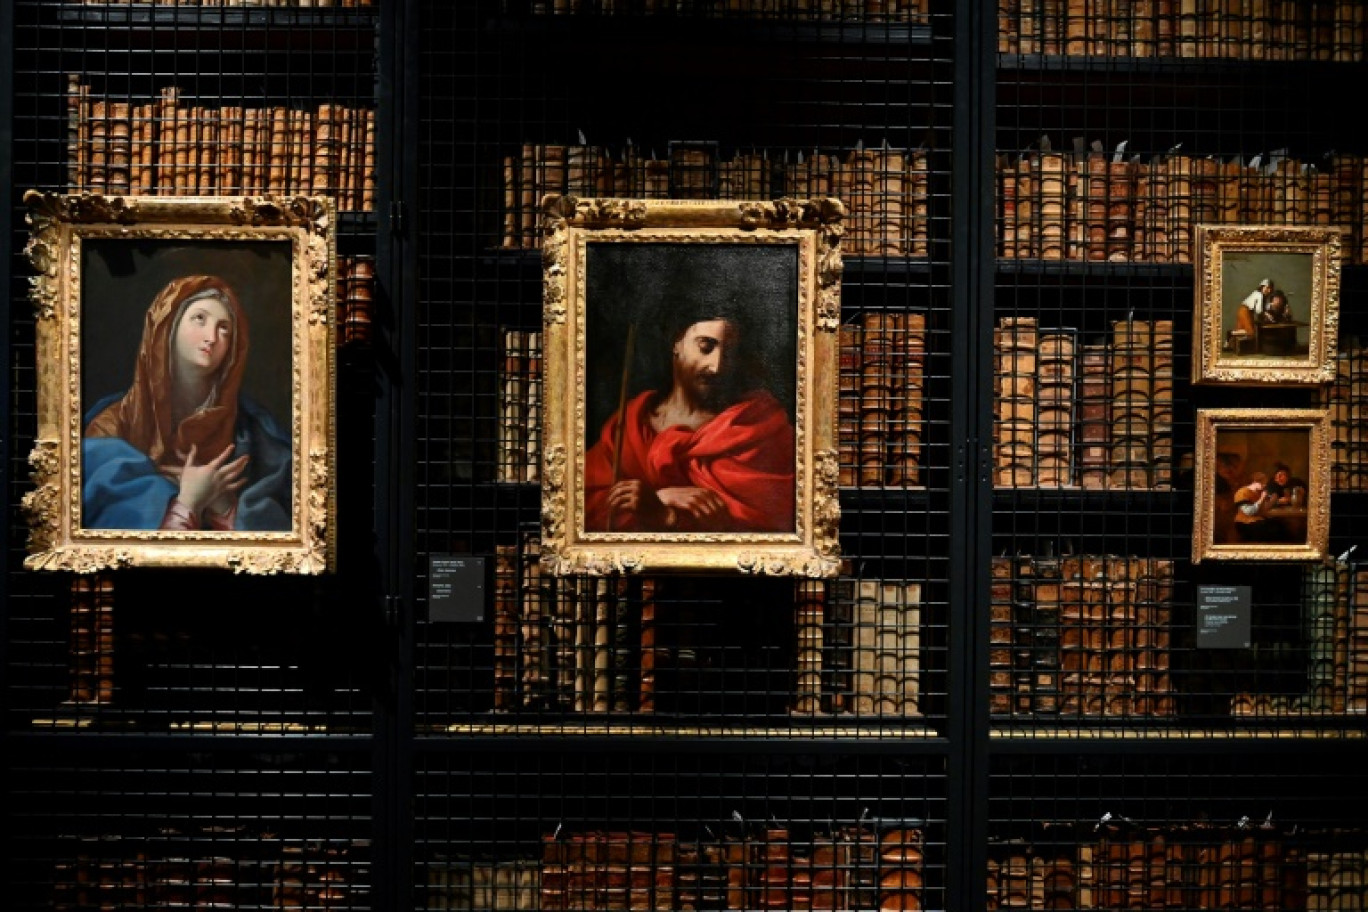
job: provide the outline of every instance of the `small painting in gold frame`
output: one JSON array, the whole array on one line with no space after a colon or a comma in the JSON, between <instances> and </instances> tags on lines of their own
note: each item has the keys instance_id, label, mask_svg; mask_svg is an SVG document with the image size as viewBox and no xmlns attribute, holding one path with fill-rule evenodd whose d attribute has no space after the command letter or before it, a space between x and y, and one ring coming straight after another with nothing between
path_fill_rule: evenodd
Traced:
<instances>
[{"instance_id":1,"label":"small painting in gold frame","mask_svg":"<svg viewBox=\"0 0 1368 912\"><path fill-rule=\"evenodd\" d=\"M1341 234L1338 228L1315 226L1198 225L1196 237L1197 262L1195 287L1192 377L1194 383L1303 385L1330 382L1334 377L1339 317Z\"/></svg>"},{"instance_id":2,"label":"small painting in gold frame","mask_svg":"<svg viewBox=\"0 0 1368 912\"><path fill-rule=\"evenodd\" d=\"M1316 561L1327 555L1330 511L1330 433L1328 412L1323 409L1235 409L1197 410L1193 562L1211 559Z\"/></svg>"}]
</instances>

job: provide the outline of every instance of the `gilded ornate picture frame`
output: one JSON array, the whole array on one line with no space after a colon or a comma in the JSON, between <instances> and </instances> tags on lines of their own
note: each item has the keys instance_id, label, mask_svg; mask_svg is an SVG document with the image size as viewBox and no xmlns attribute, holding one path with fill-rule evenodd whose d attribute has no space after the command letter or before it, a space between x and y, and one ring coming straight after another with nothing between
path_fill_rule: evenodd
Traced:
<instances>
[{"instance_id":1,"label":"gilded ornate picture frame","mask_svg":"<svg viewBox=\"0 0 1368 912\"><path fill-rule=\"evenodd\" d=\"M22 500L30 525L28 568L85 572L129 566L220 567L246 573L322 573L330 567L335 537L335 408L334 404L335 208L328 198L165 198L30 193L28 257L34 269L31 297L36 311L37 431L30 460L34 487Z\"/></svg>"},{"instance_id":2,"label":"gilded ornate picture frame","mask_svg":"<svg viewBox=\"0 0 1368 912\"><path fill-rule=\"evenodd\" d=\"M835 433L836 343L840 314L842 206L837 200L753 202L584 199L551 195L543 201L545 362L542 494L543 563L555 573L734 572L811 577L835 576L839 561L838 459Z\"/></svg>"},{"instance_id":3,"label":"gilded ornate picture frame","mask_svg":"<svg viewBox=\"0 0 1368 912\"><path fill-rule=\"evenodd\" d=\"M1203 409L1197 411L1193 553L1193 563L1206 559L1317 561L1327 555L1330 519L1331 461L1329 414L1325 409L1248 409Z\"/></svg>"},{"instance_id":4,"label":"gilded ornate picture frame","mask_svg":"<svg viewBox=\"0 0 1368 912\"><path fill-rule=\"evenodd\" d=\"M1342 240L1339 228L1317 226L1197 225L1196 257L1192 378L1194 383L1305 385L1330 382L1335 376L1335 355L1338 332Z\"/></svg>"}]
</instances>

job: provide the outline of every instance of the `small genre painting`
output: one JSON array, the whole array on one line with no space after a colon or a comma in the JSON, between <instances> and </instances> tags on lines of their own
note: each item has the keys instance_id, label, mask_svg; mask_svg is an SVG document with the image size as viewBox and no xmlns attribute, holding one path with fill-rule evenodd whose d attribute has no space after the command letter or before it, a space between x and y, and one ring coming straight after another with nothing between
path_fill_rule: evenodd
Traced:
<instances>
[{"instance_id":1,"label":"small genre painting","mask_svg":"<svg viewBox=\"0 0 1368 912\"><path fill-rule=\"evenodd\" d=\"M1325 555L1328 545L1329 513L1328 416L1324 410L1223 409L1198 411L1197 496L1192 559L1270 559L1317 560Z\"/></svg>"},{"instance_id":2,"label":"small genre painting","mask_svg":"<svg viewBox=\"0 0 1368 912\"><path fill-rule=\"evenodd\" d=\"M1198 233L1200 271L1196 287L1194 381L1244 383L1317 383L1332 378L1338 323L1340 237L1337 229L1320 227L1200 226Z\"/></svg>"},{"instance_id":3,"label":"small genre painting","mask_svg":"<svg viewBox=\"0 0 1368 912\"><path fill-rule=\"evenodd\" d=\"M330 545L314 531L331 528L327 482L320 489L301 468L301 453L331 453L331 362L309 313L331 315L330 252L309 249L310 230L292 223L236 227L221 202L198 208L192 201L168 202L164 212L153 199L103 213L69 208L60 198L47 198L35 219L35 240L47 230L76 279L62 290L69 300L50 326L39 313L39 350L54 353L75 382L62 384L72 401L40 385L42 421L66 432L70 472L46 481L61 489L55 542L44 538L51 526L35 526L33 565L79 567L129 564L230 566L248 572L312 572L326 565ZM118 219L146 218L134 231L112 228L102 220L111 214ZM321 257L323 282L308 281L318 270L304 267L309 256Z\"/></svg>"},{"instance_id":4,"label":"small genre painting","mask_svg":"<svg viewBox=\"0 0 1368 912\"><path fill-rule=\"evenodd\" d=\"M643 225L623 229L615 209L599 224L600 210L574 210L550 223L566 240L549 246L566 252L566 296L549 291L546 404L548 453L567 445L566 472L548 471L544 495L552 566L566 570L748 570L784 574L826 575L835 558L835 484L822 469L834 468L833 415L835 318L828 325L816 319L818 311L839 306L834 279L817 280L817 259L833 257L836 232L821 218L839 215L838 203L806 209L808 222L761 208L773 226L744 224L737 203L642 203ZM563 332L557 331L560 300L568 303Z\"/></svg>"}]
</instances>

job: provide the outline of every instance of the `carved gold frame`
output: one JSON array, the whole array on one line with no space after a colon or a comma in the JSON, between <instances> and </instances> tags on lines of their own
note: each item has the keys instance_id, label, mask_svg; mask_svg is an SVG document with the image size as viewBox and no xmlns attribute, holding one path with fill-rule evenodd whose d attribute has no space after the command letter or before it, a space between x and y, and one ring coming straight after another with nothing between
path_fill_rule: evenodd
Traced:
<instances>
[{"instance_id":1,"label":"carved gold frame","mask_svg":"<svg viewBox=\"0 0 1368 912\"><path fill-rule=\"evenodd\" d=\"M838 460L835 427L837 333L840 320L842 205L834 199L761 202L588 199L551 195L543 201L544 347L542 513L542 564L557 574L603 574L671 571L734 572L817 578L837 575L839 560ZM795 245L798 264L795 481L797 486L795 526L793 533L622 533L585 531L583 487L586 313L595 303L586 299L585 246L592 241L694 245L720 243Z\"/></svg>"},{"instance_id":2,"label":"carved gold frame","mask_svg":"<svg viewBox=\"0 0 1368 912\"><path fill-rule=\"evenodd\" d=\"M1198 409L1196 419L1195 489L1192 558L1194 563L1204 560L1316 561L1326 559L1329 547L1331 480L1331 436L1329 412L1324 409L1282 409L1228 408L1224 409ZM1308 437L1306 515L1306 544L1250 543L1216 543L1216 467L1222 431L1262 430L1306 431Z\"/></svg>"},{"instance_id":3,"label":"carved gold frame","mask_svg":"<svg viewBox=\"0 0 1368 912\"><path fill-rule=\"evenodd\" d=\"M1338 330L1342 247L1341 229L1321 226L1203 225L1197 225L1192 378L1193 383L1304 385L1331 382L1334 378ZM1224 350L1223 313L1227 290L1224 286L1225 257L1230 254L1303 254L1310 258L1310 302L1293 302L1308 325L1309 346L1304 358L1255 353L1231 353Z\"/></svg>"},{"instance_id":4,"label":"carved gold frame","mask_svg":"<svg viewBox=\"0 0 1368 912\"><path fill-rule=\"evenodd\" d=\"M35 272L30 281L36 320L37 432L30 460L33 488L21 501L30 527L26 568L83 572L132 566L219 567L250 574L319 574L330 568L335 546L335 459L334 352L336 244L334 202L326 198L172 198L50 194L28 191L30 237L25 250ZM292 520L289 532L91 530L81 526L81 407L82 243L87 239L211 240L253 244L288 240L291 253L291 362Z\"/></svg>"}]
</instances>

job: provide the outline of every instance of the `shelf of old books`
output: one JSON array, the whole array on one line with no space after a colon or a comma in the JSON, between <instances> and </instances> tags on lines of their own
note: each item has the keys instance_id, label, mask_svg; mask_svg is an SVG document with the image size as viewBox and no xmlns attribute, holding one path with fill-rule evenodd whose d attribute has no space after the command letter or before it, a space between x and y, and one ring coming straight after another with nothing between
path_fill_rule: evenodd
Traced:
<instances>
[{"instance_id":1,"label":"shelf of old books","mask_svg":"<svg viewBox=\"0 0 1368 912\"><path fill-rule=\"evenodd\" d=\"M1356 773L1307 760L1305 755L1275 753L1259 756L1148 755L1132 752L1051 757L1006 756L994 762L989 774L990 837L987 856L987 908L1273 908L1330 909L1360 904L1368 835ZM1185 783L1181 794L1161 796L1145 786L1154 776Z\"/></svg>"},{"instance_id":2,"label":"shelf of old books","mask_svg":"<svg viewBox=\"0 0 1368 912\"><path fill-rule=\"evenodd\" d=\"M43 5L44 24L78 28L99 27L122 30L102 37L109 42L128 42L135 47L148 36L148 29L174 30L184 42L188 32L202 31L207 42L211 34L218 36L210 48L268 46L277 37L272 30L291 29L294 44L333 49L373 45L378 8L369 0L353 0L322 3L305 0L147 0L138 3L125 0L67 0Z\"/></svg>"},{"instance_id":3,"label":"shelf of old books","mask_svg":"<svg viewBox=\"0 0 1368 912\"><path fill-rule=\"evenodd\" d=\"M600 756L570 749L547 761L526 753L426 754L418 758L415 838L416 898L428 908L656 909L804 909L937 908L943 901L948 856L945 775L933 759L820 756L779 750L766 756L681 750L665 764L627 753ZM558 797L527 808L475 796L524 794L546 775L565 785ZM797 777L814 787L794 793L782 786Z\"/></svg>"},{"instance_id":4,"label":"shelf of old books","mask_svg":"<svg viewBox=\"0 0 1368 912\"><path fill-rule=\"evenodd\" d=\"M876 575L880 564L873 555L847 576L832 581L700 577L552 577L538 563L539 536L534 526L516 543L494 546L492 643L433 641L423 648L419 714L427 734L650 736L669 739L786 738L840 735L897 740L929 738L945 708L944 594L940 587L912 579Z\"/></svg>"},{"instance_id":5,"label":"shelf of old books","mask_svg":"<svg viewBox=\"0 0 1368 912\"><path fill-rule=\"evenodd\" d=\"M374 901L372 779L365 752L271 754L203 746L192 753L141 748L106 748L98 753L67 749L27 749L6 763L11 872L6 888L6 905L16 909L210 908L235 909L330 908L369 909Z\"/></svg>"},{"instance_id":6,"label":"shelf of old books","mask_svg":"<svg viewBox=\"0 0 1368 912\"><path fill-rule=\"evenodd\" d=\"M1256 2L1233 5L1214 0L1141 0L1097 10L1080 0L1023 0L998 3L997 49L1000 61L1030 69L1102 63L1111 66L1129 61L1209 64L1217 61L1243 65L1291 61L1362 62L1365 46L1365 9L1357 0L1321 0L1305 3Z\"/></svg>"}]
</instances>

